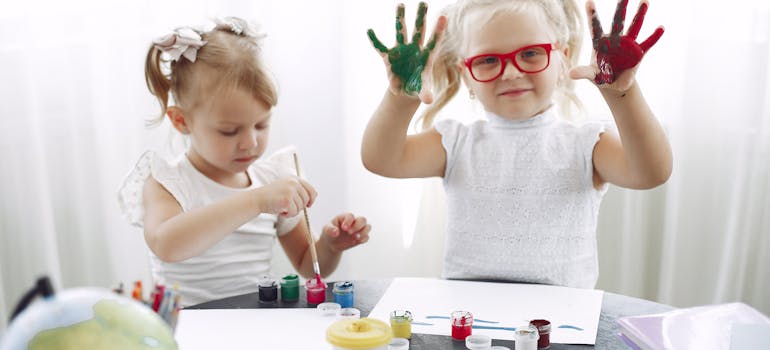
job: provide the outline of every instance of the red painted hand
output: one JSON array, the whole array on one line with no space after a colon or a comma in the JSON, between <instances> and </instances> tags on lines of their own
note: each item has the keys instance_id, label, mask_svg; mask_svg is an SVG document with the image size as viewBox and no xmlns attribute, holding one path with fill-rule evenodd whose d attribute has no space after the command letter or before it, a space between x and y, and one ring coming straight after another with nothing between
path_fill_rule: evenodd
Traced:
<instances>
[{"instance_id":1,"label":"red painted hand","mask_svg":"<svg viewBox=\"0 0 770 350\"><path fill-rule=\"evenodd\" d=\"M662 35L664 31L663 27L656 28L655 32L642 43L637 43L636 40L648 8L647 0L642 0L635 16L625 35L621 35L624 24L628 0L619 0L616 9L610 34L604 34L601 24L592 1L587 2L586 8L592 27L592 33L593 47L596 53L596 62L598 70L594 78L595 84L612 84L623 71L638 65L644 55L658 40Z\"/></svg>"}]
</instances>

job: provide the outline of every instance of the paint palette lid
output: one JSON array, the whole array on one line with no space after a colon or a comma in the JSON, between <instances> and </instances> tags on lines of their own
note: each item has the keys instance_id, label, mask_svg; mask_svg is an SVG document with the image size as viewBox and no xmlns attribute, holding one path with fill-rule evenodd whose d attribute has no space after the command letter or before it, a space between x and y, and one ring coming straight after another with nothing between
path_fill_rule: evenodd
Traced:
<instances>
[{"instance_id":1,"label":"paint palette lid","mask_svg":"<svg viewBox=\"0 0 770 350\"><path fill-rule=\"evenodd\" d=\"M388 345L392 339L392 335L390 327L384 322L377 319L367 318L359 319L345 319L336 321L327 328L326 335L326 340L334 346L343 348L356 349L368 349Z\"/></svg>"},{"instance_id":2,"label":"paint palette lid","mask_svg":"<svg viewBox=\"0 0 770 350\"><path fill-rule=\"evenodd\" d=\"M510 348L503 346L493 346L488 349L490 350L511 350Z\"/></svg>"},{"instance_id":3,"label":"paint palette lid","mask_svg":"<svg viewBox=\"0 0 770 350\"><path fill-rule=\"evenodd\" d=\"M404 338L393 338L389 344L388 345L388 350L409 350L409 340Z\"/></svg>"},{"instance_id":4,"label":"paint palette lid","mask_svg":"<svg viewBox=\"0 0 770 350\"><path fill-rule=\"evenodd\" d=\"M481 334L472 334L465 338L465 343L467 348L471 350L478 349L488 350L491 346L492 340L489 336Z\"/></svg>"},{"instance_id":5,"label":"paint palette lid","mask_svg":"<svg viewBox=\"0 0 770 350\"><path fill-rule=\"evenodd\" d=\"M336 314L338 318L342 319L347 318L353 318L357 319L360 318L360 310L356 308L342 308L338 310L337 310Z\"/></svg>"},{"instance_id":6,"label":"paint palette lid","mask_svg":"<svg viewBox=\"0 0 770 350\"><path fill-rule=\"evenodd\" d=\"M319 310L321 314L327 316L331 316L336 315L341 308L341 305L337 303L331 302L325 302L323 303L322 303L317 306L317 310Z\"/></svg>"}]
</instances>

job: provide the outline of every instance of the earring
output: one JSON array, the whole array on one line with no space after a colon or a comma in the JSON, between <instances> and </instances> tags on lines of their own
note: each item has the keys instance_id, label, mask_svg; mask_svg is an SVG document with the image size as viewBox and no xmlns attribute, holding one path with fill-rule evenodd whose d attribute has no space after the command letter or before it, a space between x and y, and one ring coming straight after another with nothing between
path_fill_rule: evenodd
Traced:
<instances>
[{"instance_id":1,"label":"earring","mask_svg":"<svg viewBox=\"0 0 770 350\"><path fill-rule=\"evenodd\" d=\"M469 90L469 98L471 99L475 99L476 97L476 96L473 90Z\"/></svg>"}]
</instances>

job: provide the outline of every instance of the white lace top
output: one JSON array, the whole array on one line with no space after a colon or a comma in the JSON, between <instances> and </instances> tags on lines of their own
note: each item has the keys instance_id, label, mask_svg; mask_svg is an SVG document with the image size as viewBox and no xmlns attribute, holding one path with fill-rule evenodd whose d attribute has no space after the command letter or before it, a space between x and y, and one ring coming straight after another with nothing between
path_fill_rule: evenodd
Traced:
<instances>
[{"instance_id":1,"label":"white lace top","mask_svg":"<svg viewBox=\"0 0 770 350\"><path fill-rule=\"evenodd\" d=\"M258 291L257 282L259 277L269 273L273 247L277 235L288 233L298 223L301 216L285 219L269 214L261 214L198 256L176 263L169 263L162 261L150 251L150 258L154 282L169 286L178 285L185 306L225 297ZM267 184L277 179L295 174L291 148L285 148L266 158L258 160L247 171L252 183L248 188L231 188L217 183L198 171L184 154L169 163L153 152L145 152L128 175L119 191L118 200L124 216L133 225L142 227L144 214L142 194L145 181L151 175L177 200L185 212L214 203L240 191L247 191Z\"/></svg>"},{"instance_id":2,"label":"white lace top","mask_svg":"<svg viewBox=\"0 0 770 350\"><path fill-rule=\"evenodd\" d=\"M444 120L435 125L447 154L447 162L443 182L447 196L448 214L448 228L443 270L443 278L504 280L585 288L594 288L598 275L596 232L598 211L606 186L600 190L594 189L592 154L594 146L604 129L604 124L593 123L577 126L557 117L556 108L551 108L542 114L524 121L511 121L489 113L488 119L465 125L453 120Z\"/></svg>"}]
</instances>

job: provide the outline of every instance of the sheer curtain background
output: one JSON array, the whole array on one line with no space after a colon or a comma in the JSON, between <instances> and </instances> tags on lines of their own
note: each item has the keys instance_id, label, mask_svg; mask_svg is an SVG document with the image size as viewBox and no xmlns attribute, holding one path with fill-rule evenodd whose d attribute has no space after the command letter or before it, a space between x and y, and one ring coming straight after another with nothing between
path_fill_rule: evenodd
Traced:
<instances>
[{"instance_id":1,"label":"sheer curtain background","mask_svg":"<svg viewBox=\"0 0 770 350\"><path fill-rule=\"evenodd\" d=\"M235 15L259 21L267 35L264 52L281 90L269 147L270 151L291 143L298 147L306 176L319 192L319 200L309 213L315 232L336 213L350 210L368 217L374 228L370 242L345 254L341 266L329 279L358 279L403 276L439 276L443 251L445 211L440 180L390 180L369 173L361 166L359 150L364 127L386 88L384 65L367 40L365 30L372 27L387 46L394 42L394 1L281 2L277 1L84 1L0 2L0 252L0 330L23 291L42 273L52 277L57 289L88 285L107 287L139 279L150 282L146 248L141 233L121 219L115 198L116 189L139 155L149 147L169 155L179 151L171 146L169 125L147 130L143 122L159 112L143 81L143 60L151 40L178 26L208 23L212 16ZM646 37L656 25L665 24L666 33L644 61L637 75L646 97L669 134L674 152L674 173L667 184L650 192L611 188L601 208L599 233L600 279L597 288L682 306L741 300L770 314L770 141L770 8L761 1L690 1L653 1L640 37ZM440 117L470 121L482 116L481 107L470 102L463 90ZM577 86L590 118L611 118L596 88L582 81ZM615 1L601 0L596 2L607 29ZM273 270L277 276L292 270L279 248ZM434 24L437 11L450 1L430 1L429 26ZM407 1L407 23L411 29L417 1ZM585 46L583 63L588 61L589 47Z\"/></svg>"}]
</instances>

